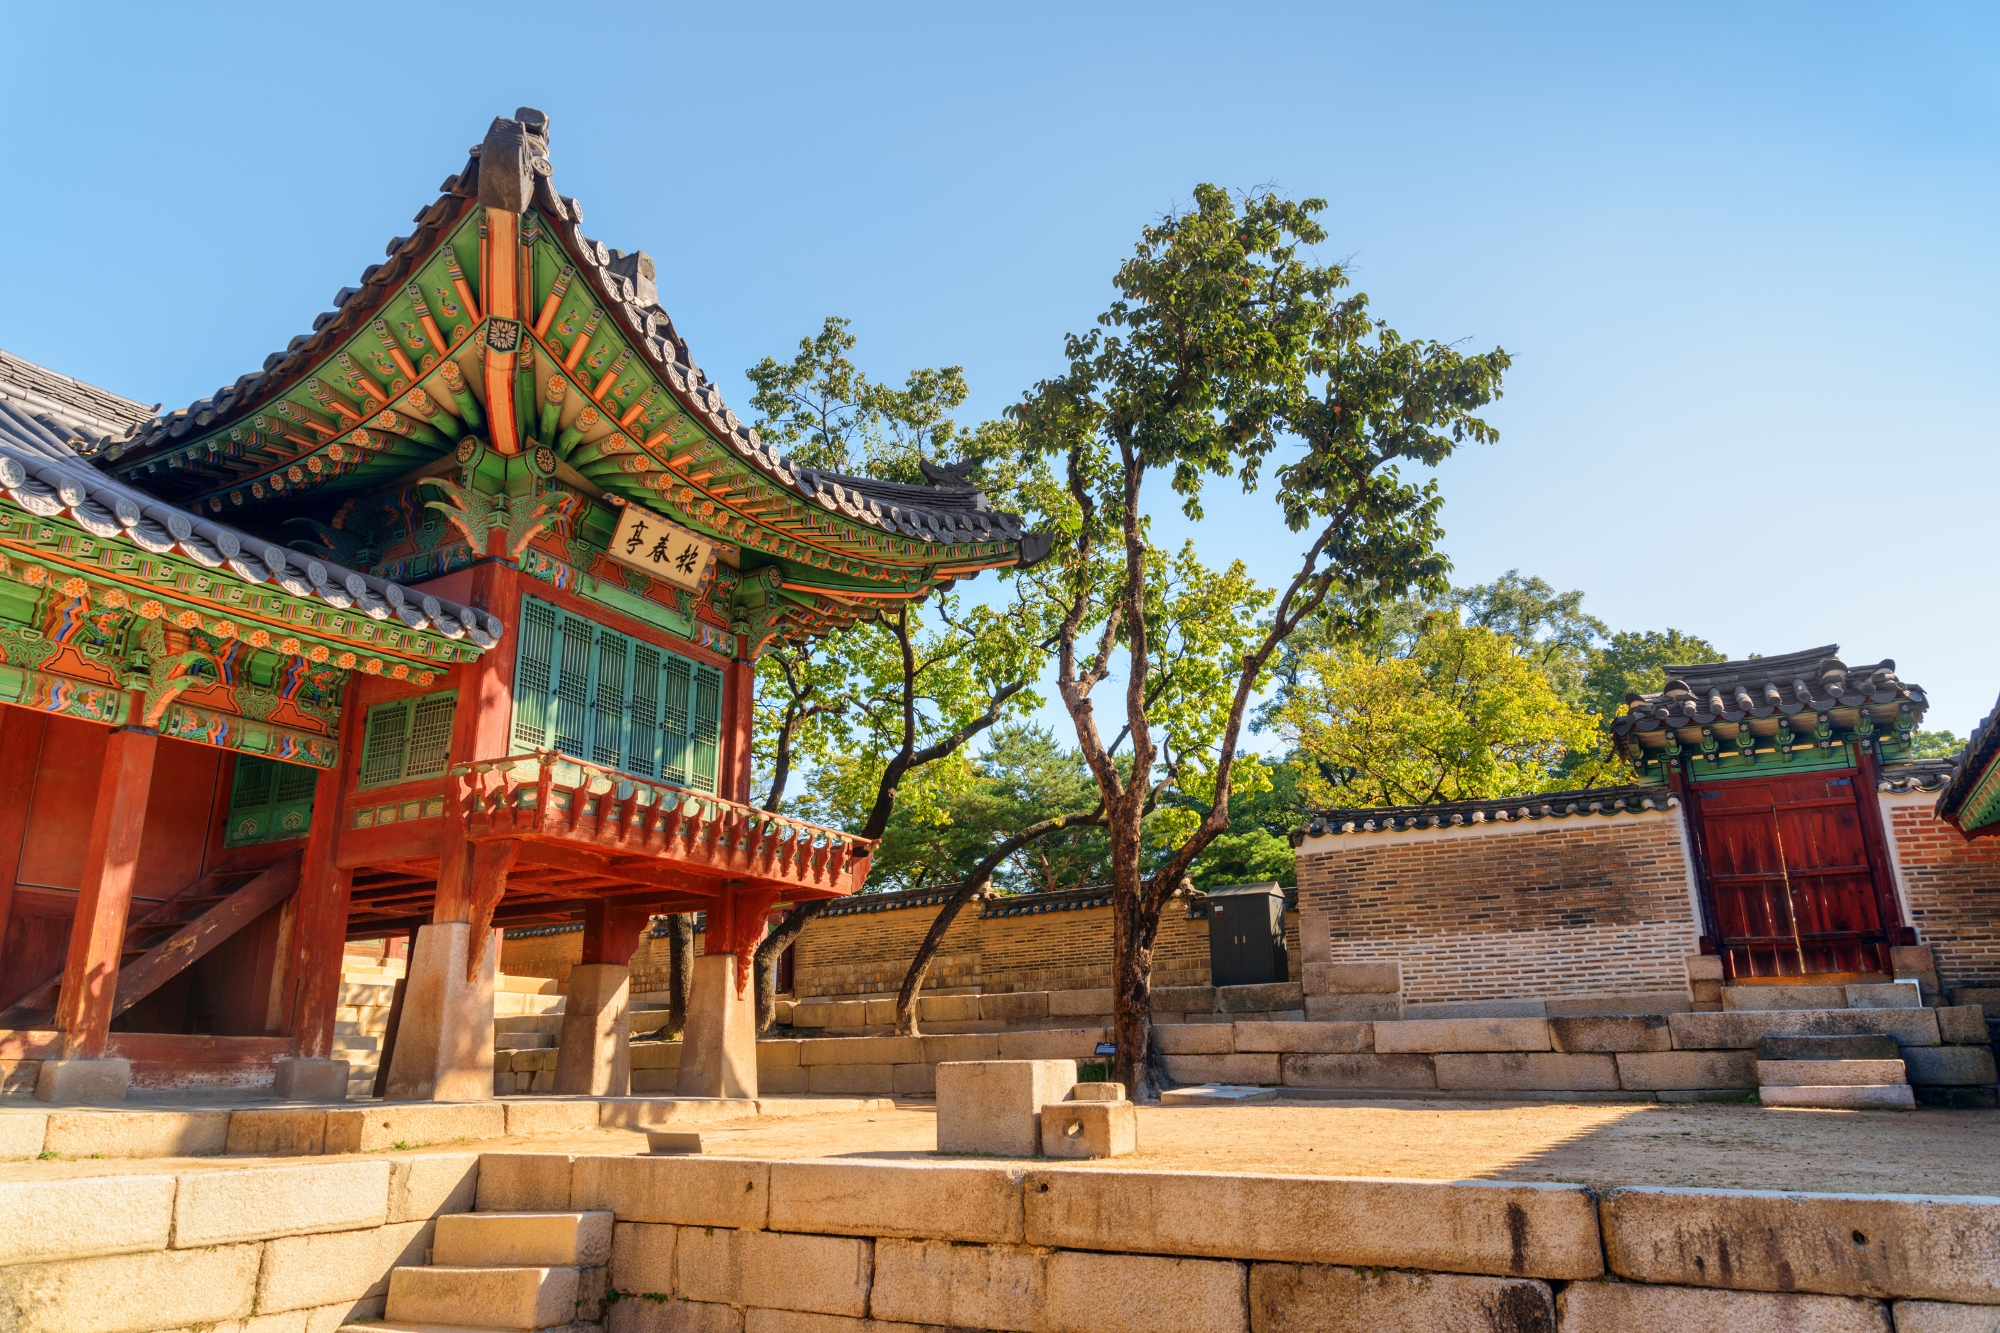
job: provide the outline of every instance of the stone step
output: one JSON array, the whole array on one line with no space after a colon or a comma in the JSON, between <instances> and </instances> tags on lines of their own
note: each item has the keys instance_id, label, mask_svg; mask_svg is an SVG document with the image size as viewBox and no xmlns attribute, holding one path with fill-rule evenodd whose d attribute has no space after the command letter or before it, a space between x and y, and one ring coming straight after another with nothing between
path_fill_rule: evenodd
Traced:
<instances>
[{"instance_id":1,"label":"stone step","mask_svg":"<svg viewBox=\"0 0 2000 1333\"><path fill-rule=\"evenodd\" d=\"M589 1267L608 1263L613 1233L612 1212L489 1212L445 1215L438 1219L433 1252L433 1264L460 1268L549 1267Z\"/></svg>"},{"instance_id":2,"label":"stone step","mask_svg":"<svg viewBox=\"0 0 2000 1333\"><path fill-rule=\"evenodd\" d=\"M1894 1037L1884 1034L1767 1036L1757 1039L1756 1048L1759 1061L1895 1060L1899 1058L1900 1049Z\"/></svg>"},{"instance_id":3,"label":"stone step","mask_svg":"<svg viewBox=\"0 0 2000 1333\"><path fill-rule=\"evenodd\" d=\"M1908 1083L1904 1062L1899 1059L1832 1059L1828 1060L1760 1060L1757 1065L1758 1081L1761 1087L1838 1086L1878 1086Z\"/></svg>"},{"instance_id":4,"label":"stone step","mask_svg":"<svg viewBox=\"0 0 2000 1333\"><path fill-rule=\"evenodd\" d=\"M336 1035L331 1043L335 1056L347 1056L360 1053L371 1053L379 1050L380 1039L373 1036L347 1035Z\"/></svg>"},{"instance_id":5,"label":"stone step","mask_svg":"<svg viewBox=\"0 0 2000 1333\"><path fill-rule=\"evenodd\" d=\"M496 1050L542 1049L554 1047L557 1043L555 1034L541 1032L495 1032L494 1045Z\"/></svg>"},{"instance_id":6,"label":"stone step","mask_svg":"<svg viewBox=\"0 0 2000 1333\"><path fill-rule=\"evenodd\" d=\"M566 1326L574 1322L580 1277L577 1267L430 1267L398 1267L391 1272L385 1314L387 1321L497 1330L536 1330Z\"/></svg>"},{"instance_id":7,"label":"stone step","mask_svg":"<svg viewBox=\"0 0 2000 1333\"><path fill-rule=\"evenodd\" d=\"M1768 1107L1814 1109L1887 1110L1912 1110L1915 1105L1914 1093L1908 1083L1873 1085L1770 1086L1759 1088L1760 1103Z\"/></svg>"}]
</instances>

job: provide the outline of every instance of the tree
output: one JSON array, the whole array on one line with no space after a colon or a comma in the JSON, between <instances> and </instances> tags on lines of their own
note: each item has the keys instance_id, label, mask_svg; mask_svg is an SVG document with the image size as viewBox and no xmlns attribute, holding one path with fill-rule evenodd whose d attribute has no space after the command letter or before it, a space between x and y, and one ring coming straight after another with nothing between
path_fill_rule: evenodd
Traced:
<instances>
[{"instance_id":1,"label":"tree","mask_svg":"<svg viewBox=\"0 0 2000 1333\"><path fill-rule=\"evenodd\" d=\"M1948 730L1918 730L1913 734L1911 746L1907 757L1911 759L1955 759L1966 746L1966 742Z\"/></svg>"},{"instance_id":2,"label":"tree","mask_svg":"<svg viewBox=\"0 0 2000 1333\"><path fill-rule=\"evenodd\" d=\"M1066 339L1066 373L1041 383L1010 412L1032 451L1053 461L1066 494L1051 510L1066 540L1049 574L1057 608L1056 685L1102 797L1112 864L1117 1077L1142 1097L1149 1083L1151 958L1162 909L1203 850L1227 828L1242 716L1278 648L1340 588L1363 620L1372 607L1417 588L1441 593L1448 562L1437 552L1439 498L1434 484L1405 481L1396 462L1436 465L1462 440L1496 438L1472 412L1495 397L1509 358L1500 350L1468 357L1441 343L1407 341L1369 316L1365 295L1340 296L1345 272L1309 261L1298 249L1322 241L1321 200L1288 201L1271 194L1237 200L1220 187L1201 185L1192 207L1149 226L1115 280L1118 295L1093 331ZM1247 635L1237 623L1213 637L1225 706L1215 738L1175 734L1176 703L1154 693L1156 594L1164 565L1152 543L1144 506L1148 476L1165 471L1189 516L1198 516L1205 478L1234 475L1252 489L1282 439L1303 446L1275 469L1279 507L1289 529L1307 535L1300 567ZM1156 862L1146 860L1142 822L1169 781L1197 787L1205 813L1170 830ZM1123 728L1107 737L1091 697L1122 657L1125 678ZM1107 558L1117 571L1110 581L1096 576Z\"/></svg>"},{"instance_id":3,"label":"tree","mask_svg":"<svg viewBox=\"0 0 2000 1333\"><path fill-rule=\"evenodd\" d=\"M1307 654L1304 678L1278 714L1279 730L1317 764L1305 781L1306 796L1315 803L1346 806L1409 805L1486 798L1589 785L1603 764L1562 775L1560 765L1569 755L1599 753L1601 733L1597 719L1563 698L1540 660L1508 635L1483 626L1434 621L1407 655L1377 658L1355 649L1334 648Z\"/></svg>"},{"instance_id":4,"label":"tree","mask_svg":"<svg viewBox=\"0 0 2000 1333\"><path fill-rule=\"evenodd\" d=\"M1671 628L1664 631L1623 632L1610 635L1607 644L1593 652L1583 684L1585 707L1606 721L1626 713L1628 695L1654 694L1664 688L1666 667L1724 660L1723 655L1706 640Z\"/></svg>"}]
</instances>

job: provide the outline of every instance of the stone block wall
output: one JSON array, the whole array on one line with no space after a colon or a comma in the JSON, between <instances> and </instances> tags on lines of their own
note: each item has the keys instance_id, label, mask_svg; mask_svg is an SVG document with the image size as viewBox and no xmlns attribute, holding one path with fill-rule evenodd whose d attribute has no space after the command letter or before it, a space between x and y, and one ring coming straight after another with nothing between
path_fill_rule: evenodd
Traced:
<instances>
[{"instance_id":1,"label":"stone block wall","mask_svg":"<svg viewBox=\"0 0 2000 1333\"><path fill-rule=\"evenodd\" d=\"M1683 958L1697 948L1697 927L1680 814L1669 810L1607 817L1583 815L1521 823L1415 831L1329 834L1305 840L1298 854L1301 911L1323 913L1331 931L1331 962L1400 961L1406 1001L1447 1002L1547 995L1676 989L1684 984Z\"/></svg>"},{"instance_id":2,"label":"stone block wall","mask_svg":"<svg viewBox=\"0 0 2000 1333\"><path fill-rule=\"evenodd\" d=\"M2000 838L1968 839L1934 814L1936 795L1884 796L1883 811L1897 865L1898 884L1909 918L1924 943L1932 947L1941 984L1947 988L2000 986Z\"/></svg>"}]
</instances>

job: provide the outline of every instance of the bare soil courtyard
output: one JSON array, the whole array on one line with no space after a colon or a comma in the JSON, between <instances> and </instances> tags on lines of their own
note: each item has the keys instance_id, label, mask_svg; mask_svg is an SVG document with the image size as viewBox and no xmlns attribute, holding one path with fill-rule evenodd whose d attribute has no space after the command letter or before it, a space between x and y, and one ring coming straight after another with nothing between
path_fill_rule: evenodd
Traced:
<instances>
[{"instance_id":1,"label":"bare soil courtyard","mask_svg":"<svg viewBox=\"0 0 2000 1333\"><path fill-rule=\"evenodd\" d=\"M1346 1176L1579 1182L1595 1186L1637 1185L2000 1196L2000 1113L1971 1111L1859 1112L1769 1110L1752 1105L1588 1105L1411 1101L1139 1108L1139 1156L1091 1163L1062 1163L1082 1169L1157 1169ZM743 1121L700 1127L710 1154L767 1158L845 1157L899 1159L933 1157L935 1114L930 1102L912 1099L885 1110ZM193 1158L31 1160L0 1163L0 1180L243 1168L254 1162L305 1159ZM600 1130L567 1136L516 1137L421 1145L382 1158L427 1151L514 1151L621 1154L645 1151L643 1133Z\"/></svg>"}]
</instances>

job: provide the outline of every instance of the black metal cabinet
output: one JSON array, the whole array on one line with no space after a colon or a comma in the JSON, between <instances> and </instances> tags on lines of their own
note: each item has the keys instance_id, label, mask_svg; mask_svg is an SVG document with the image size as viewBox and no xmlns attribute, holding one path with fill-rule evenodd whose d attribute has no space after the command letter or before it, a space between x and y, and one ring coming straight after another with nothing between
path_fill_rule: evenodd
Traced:
<instances>
[{"instance_id":1,"label":"black metal cabinet","mask_svg":"<svg viewBox=\"0 0 2000 1333\"><path fill-rule=\"evenodd\" d=\"M1210 890L1203 906L1208 919L1212 986L1263 984L1288 980L1284 938L1284 890L1274 883L1232 886Z\"/></svg>"}]
</instances>

